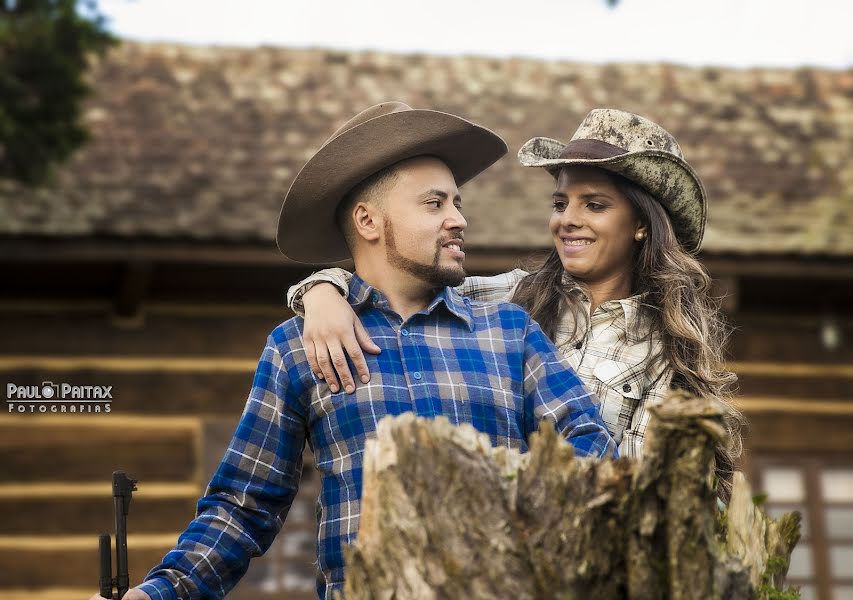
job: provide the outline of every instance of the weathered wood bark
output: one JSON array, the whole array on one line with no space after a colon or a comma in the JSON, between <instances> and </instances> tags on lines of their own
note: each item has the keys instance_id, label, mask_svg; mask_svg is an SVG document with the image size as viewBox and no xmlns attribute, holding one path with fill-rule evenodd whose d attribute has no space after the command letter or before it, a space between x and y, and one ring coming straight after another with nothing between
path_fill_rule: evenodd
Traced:
<instances>
[{"instance_id":1,"label":"weathered wood bark","mask_svg":"<svg viewBox=\"0 0 853 600\"><path fill-rule=\"evenodd\" d=\"M724 513L718 509L713 486L713 445L725 435L719 408L711 402L675 393L663 406L652 409L656 418L649 429L644 459L595 460L574 458L573 448L547 425L531 438L529 453L490 447L489 438L468 426L454 427L445 419L424 420L409 414L381 421L376 439L367 442L360 528L357 543L345 550L347 563L346 598L390 600L457 598L485 599L664 598L776 598L794 546L799 537L799 514L791 514L775 522L753 505L749 488L742 476L737 477L730 506Z\"/></svg>"}]
</instances>

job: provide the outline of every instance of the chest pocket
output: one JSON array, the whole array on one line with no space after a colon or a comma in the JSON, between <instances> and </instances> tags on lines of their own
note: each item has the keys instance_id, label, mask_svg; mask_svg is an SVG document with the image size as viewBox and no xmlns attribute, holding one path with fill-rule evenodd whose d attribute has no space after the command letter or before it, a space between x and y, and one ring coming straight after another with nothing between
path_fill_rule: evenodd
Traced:
<instances>
[{"instance_id":1,"label":"chest pocket","mask_svg":"<svg viewBox=\"0 0 853 600\"><path fill-rule=\"evenodd\" d=\"M473 424L475 428L491 437L493 446L517 447L524 435L524 405L523 398L512 390L504 388L502 383L487 375L480 373L467 373L463 382L454 382L448 398L452 397L454 406L450 409L446 408L442 411L454 424L467 423Z\"/></svg>"},{"instance_id":2,"label":"chest pocket","mask_svg":"<svg viewBox=\"0 0 853 600\"><path fill-rule=\"evenodd\" d=\"M603 360L596 365L593 371L595 379L592 383L596 393L601 403L601 415L618 445L621 442L624 432L629 426L645 391L645 379L644 372L638 368L640 366L617 361Z\"/></svg>"},{"instance_id":3,"label":"chest pocket","mask_svg":"<svg viewBox=\"0 0 853 600\"><path fill-rule=\"evenodd\" d=\"M624 397L640 401L644 392L643 372L637 373L637 366L610 360L605 360L598 363L594 369L594 375L599 382Z\"/></svg>"}]
</instances>

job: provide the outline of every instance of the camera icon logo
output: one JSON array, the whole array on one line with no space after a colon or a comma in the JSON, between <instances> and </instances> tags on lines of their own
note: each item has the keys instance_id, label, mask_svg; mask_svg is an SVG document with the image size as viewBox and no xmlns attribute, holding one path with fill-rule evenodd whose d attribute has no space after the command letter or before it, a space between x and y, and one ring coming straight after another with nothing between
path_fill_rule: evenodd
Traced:
<instances>
[{"instance_id":1,"label":"camera icon logo","mask_svg":"<svg viewBox=\"0 0 853 600\"><path fill-rule=\"evenodd\" d=\"M59 392L59 385L49 381L45 381L41 383L41 394L43 398L50 399L58 396Z\"/></svg>"}]
</instances>

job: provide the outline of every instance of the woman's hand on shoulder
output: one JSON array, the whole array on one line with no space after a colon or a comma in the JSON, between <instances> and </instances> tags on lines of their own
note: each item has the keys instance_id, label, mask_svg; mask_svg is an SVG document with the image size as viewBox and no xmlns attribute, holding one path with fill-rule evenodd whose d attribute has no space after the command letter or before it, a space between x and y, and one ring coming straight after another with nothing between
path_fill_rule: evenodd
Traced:
<instances>
[{"instance_id":1,"label":"woman's hand on shoulder","mask_svg":"<svg viewBox=\"0 0 853 600\"><path fill-rule=\"evenodd\" d=\"M351 360L361 383L369 382L370 375L363 351L373 354L380 354L380 349L372 340L347 301L333 285L326 283L319 283L304 294L305 321L303 332L304 347L310 367L317 377L326 381L331 391L335 394L341 386L348 393L352 393L356 387L356 382L350 370L347 357Z\"/></svg>"}]
</instances>

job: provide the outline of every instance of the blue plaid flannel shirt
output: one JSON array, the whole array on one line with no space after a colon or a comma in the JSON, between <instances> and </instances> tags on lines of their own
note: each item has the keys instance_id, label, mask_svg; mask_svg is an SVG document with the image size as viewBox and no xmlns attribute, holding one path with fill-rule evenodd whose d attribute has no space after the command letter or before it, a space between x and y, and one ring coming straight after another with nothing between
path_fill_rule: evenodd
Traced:
<instances>
[{"instance_id":1,"label":"blue plaid flannel shirt","mask_svg":"<svg viewBox=\"0 0 853 600\"><path fill-rule=\"evenodd\" d=\"M382 417L411 411L422 417L446 416L453 424L468 423L489 436L493 444L526 451L528 437L543 419L550 419L574 446L578 456L605 456L616 452L614 442L600 416L598 404L531 317L519 307L508 302L473 302L447 287L427 307L404 322L391 309L384 295L354 276L348 299L372 338L383 351L378 355L366 355L372 379L353 394L331 393L326 383L313 375L302 347L302 318L293 318L273 329L261 357L248 401L229 447L198 506L197 515L162 562L149 573L141 588L154 599L222 598L246 572L250 558L261 555L270 547L298 490L305 442L311 446L321 475L320 518L318 533L318 597L331 597L332 589L341 589L344 578L343 545L354 542L359 526L363 447Z\"/></svg>"}]
</instances>

